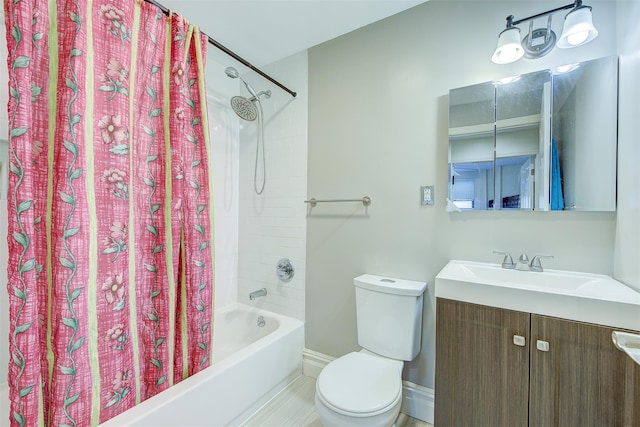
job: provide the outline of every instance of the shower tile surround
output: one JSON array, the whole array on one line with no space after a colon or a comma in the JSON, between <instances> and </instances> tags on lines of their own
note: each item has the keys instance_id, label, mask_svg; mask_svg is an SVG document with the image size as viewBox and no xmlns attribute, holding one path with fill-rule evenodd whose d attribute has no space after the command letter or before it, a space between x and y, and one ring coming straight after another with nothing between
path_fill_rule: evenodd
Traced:
<instances>
[{"instance_id":1,"label":"shower tile surround","mask_svg":"<svg viewBox=\"0 0 640 427\"><path fill-rule=\"evenodd\" d=\"M265 117L264 142L266 157L266 184L262 196L254 193L254 168L256 152L256 132L259 128L258 121L240 123L240 152L238 266L238 301L301 320L305 319L306 208L304 203L307 187L306 173L307 165L307 53L303 52L262 68L266 73L275 76L298 93L296 98L269 83L253 72L242 76L258 91L271 89L273 95L268 99L262 98L262 105ZM294 279L287 283L279 281L276 274L276 264L280 258L289 258L295 269ZM266 287L268 295L249 302L248 293ZM239 85L241 96L247 95L244 85Z\"/></svg>"},{"instance_id":2,"label":"shower tile surround","mask_svg":"<svg viewBox=\"0 0 640 427\"><path fill-rule=\"evenodd\" d=\"M307 53L303 52L261 68L268 74L276 76L299 94L295 99L255 73L248 72L216 49L210 48L207 55L207 86L212 152L214 167L213 180L215 216L216 262L216 308L239 302L252 305L304 321L306 237L306 213L303 201L306 197L307 127ZM229 105L229 99L234 95L249 96L244 86L238 79L230 79L223 71L230 65L238 68L244 78L257 90L272 90L271 98L261 98L265 119L264 135L265 139L267 180L263 195L255 195L253 179L258 121L246 122L238 118ZM295 275L292 281L286 284L278 280L275 271L277 260L287 257L291 260L295 268ZM250 302L248 293L264 287L268 290L268 295Z\"/></svg>"},{"instance_id":3,"label":"shower tile surround","mask_svg":"<svg viewBox=\"0 0 640 427\"><path fill-rule=\"evenodd\" d=\"M306 198L307 114L307 53L303 52L261 68L268 74L275 75L299 93L296 99L251 71L241 76L257 90L272 90L271 99L261 98L265 119L265 135L267 183L263 194L259 196L254 193L253 178L258 122L246 122L238 118L229 105L229 99L234 95L248 96L246 90L240 81L226 76L223 69L233 64L243 74L243 68L212 47L207 53L207 86L212 153L214 163L213 184L214 193L216 254L216 308L239 302L252 305L304 321L306 232L305 205L301 202ZM278 281L275 271L277 260L289 257L295 268L295 278L287 284ZM266 287L269 295L249 301L249 292Z\"/></svg>"}]
</instances>

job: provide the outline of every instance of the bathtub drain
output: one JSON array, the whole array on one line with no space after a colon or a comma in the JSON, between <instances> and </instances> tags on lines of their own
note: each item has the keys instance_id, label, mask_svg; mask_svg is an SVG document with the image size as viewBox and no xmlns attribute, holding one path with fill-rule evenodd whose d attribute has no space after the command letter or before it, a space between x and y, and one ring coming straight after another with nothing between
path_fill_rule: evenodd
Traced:
<instances>
[{"instance_id":1,"label":"bathtub drain","mask_svg":"<svg viewBox=\"0 0 640 427\"><path fill-rule=\"evenodd\" d=\"M257 326L260 327L264 327L266 323L266 322L263 316L259 316L257 320Z\"/></svg>"}]
</instances>

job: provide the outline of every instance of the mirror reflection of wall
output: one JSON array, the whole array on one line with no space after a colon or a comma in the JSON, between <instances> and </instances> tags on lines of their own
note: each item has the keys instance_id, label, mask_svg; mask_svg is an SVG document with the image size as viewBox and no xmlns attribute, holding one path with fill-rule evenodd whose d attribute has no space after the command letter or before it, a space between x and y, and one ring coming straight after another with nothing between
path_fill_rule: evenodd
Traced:
<instances>
[{"instance_id":1,"label":"mirror reflection of wall","mask_svg":"<svg viewBox=\"0 0 640 427\"><path fill-rule=\"evenodd\" d=\"M604 211L614 211L616 202L616 156L617 126L617 57L609 57L587 62L553 69L553 122L552 137L557 147L561 175L563 181L565 210Z\"/></svg>"},{"instance_id":2,"label":"mirror reflection of wall","mask_svg":"<svg viewBox=\"0 0 640 427\"><path fill-rule=\"evenodd\" d=\"M547 158L545 148L550 133L549 112L551 103L550 96L551 74L547 71L541 71L520 76L508 82L496 82L496 168L502 178L496 182L496 201L493 209L544 209L549 207L535 197L535 187L542 189L544 184L542 178L548 171L545 166Z\"/></svg>"},{"instance_id":3,"label":"mirror reflection of wall","mask_svg":"<svg viewBox=\"0 0 640 427\"><path fill-rule=\"evenodd\" d=\"M563 69L546 70L525 74L508 80L484 83L450 90L449 163L449 199L461 210L582 210L605 211L615 210L616 138L617 106L617 58L611 57L586 62Z\"/></svg>"},{"instance_id":4,"label":"mirror reflection of wall","mask_svg":"<svg viewBox=\"0 0 640 427\"><path fill-rule=\"evenodd\" d=\"M494 185L494 159L495 131L494 127L495 117L495 86L490 82L450 91L450 105L449 154L449 198L461 209L489 209L489 201L493 199Z\"/></svg>"}]
</instances>

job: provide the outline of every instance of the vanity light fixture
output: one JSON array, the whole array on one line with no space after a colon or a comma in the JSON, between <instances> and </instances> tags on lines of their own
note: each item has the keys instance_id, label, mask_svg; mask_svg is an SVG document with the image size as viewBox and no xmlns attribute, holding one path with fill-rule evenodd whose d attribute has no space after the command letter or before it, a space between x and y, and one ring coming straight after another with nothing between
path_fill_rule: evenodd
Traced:
<instances>
[{"instance_id":1,"label":"vanity light fixture","mask_svg":"<svg viewBox=\"0 0 640 427\"><path fill-rule=\"evenodd\" d=\"M592 19L591 7L582 4L582 0L576 0L573 3L518 20L514 20L513 14L507 17L506 29L499 34L497 47L492 57L493 63L502 64L514 62L523 56L533 59L542 57L551 51L555 45L559 48L572 48L588 43L598 35L598 31L593 24ZM556 35L551 29L552 13L571 9L565 18L562 34L556 44ZM528 34L520 41L520 29L516 25L526 21L530 21ZM546 28L533 28L534 20L548 15Z\"/></svg>"}]
</instances>

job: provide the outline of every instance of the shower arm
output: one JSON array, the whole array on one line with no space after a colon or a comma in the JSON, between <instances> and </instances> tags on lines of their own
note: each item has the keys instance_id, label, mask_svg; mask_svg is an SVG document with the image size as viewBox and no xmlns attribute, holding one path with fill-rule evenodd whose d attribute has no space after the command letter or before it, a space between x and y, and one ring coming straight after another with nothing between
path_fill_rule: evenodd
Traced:
<instances>
[{"instance_id":1,"label":"shower arm","mask_svg":"<svg viewBox=\"0 0 640 427\"><path fill-rule=\"evenodd\" d=\"M298 95L296 92L291 90L259 69L237 54L204 33L201 33L207 36L208 42L231 57L245 66L263 77L280 88L288 93L294 98ZM144 0L147 2L159 8L165 15L169 16L170 10L154 0Z\"/></svg>"}]
</instances>

